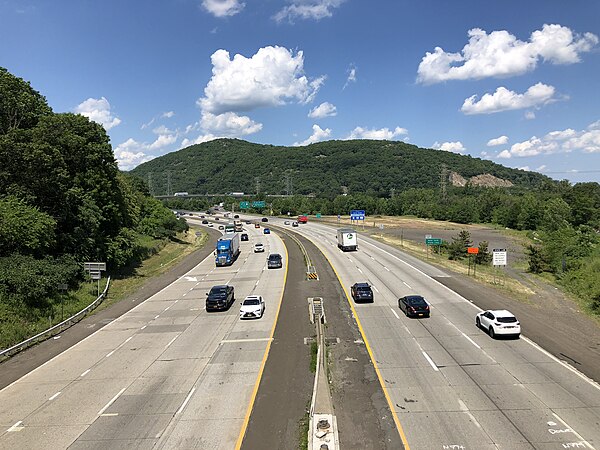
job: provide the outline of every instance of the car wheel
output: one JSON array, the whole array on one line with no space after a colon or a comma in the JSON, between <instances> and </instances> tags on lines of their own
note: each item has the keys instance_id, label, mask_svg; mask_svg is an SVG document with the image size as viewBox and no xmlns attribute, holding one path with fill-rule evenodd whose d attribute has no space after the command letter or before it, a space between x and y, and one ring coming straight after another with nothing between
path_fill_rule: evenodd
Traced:
<instances>
[{"instance_id":1,"label":"car wheel","mask_svg":"<svg viewBox=\"0 0 600 450\"><path fill-rule=\"evenodd\" d=\"M481 328L480 318L478 316L476 319L476 326L477 328Z\"/></svg>"},{"instance_id":2,"label":"car wheel","mask_svg":"<svg viewBox=\"0 0 600 450\"><path fill-rule=\"evenodd\" d=\"M489 334L491 338L495 338L495 334L494 330L492 326L490 326L489 329Z\"/></svg>"}]
</instances>

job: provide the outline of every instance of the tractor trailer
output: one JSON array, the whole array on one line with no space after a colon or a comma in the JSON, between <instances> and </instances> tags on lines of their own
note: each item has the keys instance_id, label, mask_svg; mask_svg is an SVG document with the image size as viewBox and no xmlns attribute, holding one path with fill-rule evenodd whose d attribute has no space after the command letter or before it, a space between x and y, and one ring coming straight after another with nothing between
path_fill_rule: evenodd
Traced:
<instances>
[{"instance_id":1,"label":"tractor trailer","mask_svg":"<svg viewBox=\"0 0 600 450\"><path fill-rule=\"evenodd\" d=\"M215 262L217 267L231 265L236 260L240 253L240 238L238 233L228 233L218 240L216 246L216 251Z\"/></svg>"}]
</instances>

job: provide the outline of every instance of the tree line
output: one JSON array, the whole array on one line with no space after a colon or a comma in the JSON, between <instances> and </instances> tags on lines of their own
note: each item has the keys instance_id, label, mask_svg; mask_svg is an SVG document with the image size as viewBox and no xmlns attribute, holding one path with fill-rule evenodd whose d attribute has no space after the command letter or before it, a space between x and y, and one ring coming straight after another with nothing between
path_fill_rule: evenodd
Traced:
<instances>
[{"instance_id":1,"label":"tree line","mask_svg":"<svg viewBox=\"0 0 600 450\"><path fill-rule=\"evenodd\" d=\"M33 89L29 83L0 67L0 323L22 319L40 313L52 306L59 294L59 285L66 284L74 290L84 278L82 263L86 261L105 261L112 272L117 271L143 258L148 247L147 241L173 238L177 232L187 229L185 222L179 220L159 201L150 196L146 185L135 178L118 170L109 138L102 126L80 115L53 112L42 95Z\"/></svg>"}]
</instances>

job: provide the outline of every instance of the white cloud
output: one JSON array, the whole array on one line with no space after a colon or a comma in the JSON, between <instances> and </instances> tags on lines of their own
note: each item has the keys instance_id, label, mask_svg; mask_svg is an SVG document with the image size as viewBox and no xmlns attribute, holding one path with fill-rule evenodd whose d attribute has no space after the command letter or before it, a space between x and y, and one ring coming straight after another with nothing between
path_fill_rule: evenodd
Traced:
<instances>
[{"instance_id":1,"label":"white cloud","mask_svg":"<svg viewBox=\"0 0 600 450\"><path fill-rule=\"evenodd\" d=\"M517 168L520 170L526 171L530 171L530 170L529 166L524 166Z\"/></svg>"},{"instance_id":2,"label":"white cloud","mask_svg":"<svg viewBox=\"0 0 600 450\"><path fill-rule=\"evenodd\" d=\"M176 133L172 130L171 130L164 125L160 125L152 130L153 133L156 134L163 135L167 134L171 134Z\"/></svg>"},{"instance_id":3,"label":"white cloud","mask_svg":"<svg viewBox=\"0 0 600 450\"><path fill-rule=\"evenodd\" d=\"M525 114L525 119L530 120L532 120L536 118L535 112L531 111L527 111Z\"/></svg>"},{"instance_id":4,"label":"white cloud","mask_svg":"<svg viewBox=\"0 0 600 450\"><path fill-rule=\"evenodd\" d=\"M511 110L521 109L540 106L556 100L554 87L542 83L538 83L526 89L528 90L523 94L518 94L503 87L498 87L494 94L484 94L478 102L476 94L464 100L461 111L467 115L480 114L488 114Z\"/></svg>"},{"instance_id":5,"label":"white cloud","mask_svg":"<svg viewBox=\"0 0 600 450\"><path fill-rule=\"evenodd\" d=\"M535 169L535 171L540 172L542 172L546 171L547 167L547 166L543 164L544 165L541 165Z\"/></svg>"},{"instance_id":6,"label":"white cloud","mask_svg":"<svg viewBox=\"0 0 600 450\"><path fill-rule=\"evenodd\" d=\"M327 128L325 130L321 129L317 124L312 125L313 133L310 137L305 140L301 142L297 142L292 145L297 146L305 146L317 142L322 141L330 137L331 133L331 129Z\"/></svg>"},{"instance_id":7,"label":"white cloud","mask_svg":"<svg viewBox=\"0 0 600 450\"><path fill-rule=\"evenodd\" d=\"M466 151L466 149L463 144L459 141L451 142L446 142L440 143L436 141L433 145L432 148L440 150L445 151L456 153L462 153Z\"/></svg>"},{"instance_id":8,"label":"white cloud","mask_svg":"<svg viewBox=\"0 0 600 450\"><path fill-rule=\"evenodd\" d=\"M162 134L157 137L157 138L153 143L148 146L149 151L150 150L157 150L165 147L169 145L174 143L176 140L176 136L171 134Z\"/></svg>"},{"instance_id":9,"label":"white cloud","mask_svg":"<svg viewBox=\"0 0 600 450\"><path fill-rule=\"evenodd\" d=\"M500 158L517 157L529 157L549 154L562 153L567 153L578 150L588 153L600 153L600 130L598 127L599 122L594 122L588 126L585 130L578 131L568 128L563 130L551 131L541 138L534 136L527 140L515 144L511 146L510 150L505 150L497 156Z\"/></svg>"},{"instance_id":10,"label":"white cloud","mask_svg":"<svg viewBox=\"0 0 600 450\"><path fill-rule=\"evenodd\" d=\"M541 30L537 30L532 33L528 42L520 41L506 30L494 31L489 34L478 27L468 31L469 40L460 53L447 53L441 47L436 47L433 53L427 52L419 65L417 81L426 84L455 80L478 79L490 77L506 77L518 75L534 70L539 60L555 64L572 64L580 61L580 54L591 50L598 42L598 37L590 32L580 35L574 34L569 28L556 24L544 24Z\"/></svg>"},{"instance_id":11,"label":"white cloud","mask_svg":"<svg viewBox=\"0 0 600 450\"><path fill-rule=\"evenodd\" d=\"M184 148L192 145L199 144L217 139L223 138L223 136L216 136L212 134L207 134L201 135L196 138L197 139L191 140L186 138L182 140L181 145L182 148Z\"/></svg>"},{"instance_id":12,"label":"white cloud","mask_svg":"<svg viewBox=\"0 0 600 450\"><path fill-rule=\"evenodd\" d=\"M319 105L311 110L308 115L309 118L321 118L335 116L337 115L337 108L332 104L328 102L324 102Z\"/></svg>"},{"instance_id":13,"label":"white cloud","mask_svg":"<svg viewBox=\"0 0 600 450\"><path fill-rule=\"evenodd\" d=\"M505 134L497 138L491 139L487 142L487 146L489 147L492 146L496 146L505 144L508 142L508 138Z\"/></svg>"},{"instance_id":14,"label":"white cloud","mask_svg":"<svg viewBox=\"0 0 600 450\"><path fill-rule=\"evenodd\" d=\"M224 137L236 137L256 133L262 129L262 124L253 121L247 116L240 116L233 112L229 112L217 115L205 112L203 112L200 126L205 132L212 133L216 133Z\"/></svg>"},{"instance_id":15,"label":"white cloud","mask_svg":"<svg viewBox=\"0 0 600 450\"><path fill-rule=\"evenodd\" d=\"M89 98L80 104L75 108L74 112L89 118L91 120L104 126L107 131L121 123L121 120L111 114L111 107L108 101L104 96L98 99Z\"/></svg>"},{"instance_id":16,"label":"white cloud","mask_svg":"<svg viewBox=\"0 0 600 450\"><path fill-rule=\"evenodd\" d=\"M504 149L506 150L501 151L497 156L497 158L502 159L510 159L512 156L510 152L511 151Z\"/></svg>"},{"instance_id":17,"label":"white cloud","mask_svg":"<svg viewBox=\"0 0 600 450\"><path fill-rule=\"evenodd\" d=\"M311 102L324 81L325 77L320 77L311 81L303 73L303 52L299 51L295 54L285 48L268 46L260 49L250 59L237 53L231 60L229 53L225 49L217 50L211 57L213 67L212 71L213 75L204 90L205 96L197 101L203 111L218 114L230 111L248 111L261 107L270 107L283 105L290 101L305 103Z\"/></svg>"},{"instance_id":18,"label":"white cloud","mask_svg":"<svg viewBox=\"0 0 600 450\"><path fill-rule=\"evenodd\" d=\"M275 21L280 22L287 20L292 24L295 18L304 19L311 19L318 20L332 16L332 10L339 7L345 0L291 0L291 4L285 7L274 15L273 18Z\"/></svg>"},{"instance_id":19,"label":"white cloud","mask_svg":"<svg viewBox=\"0 0 600 450\"><path fill-rule=\"evenodd\" d=\"M163 118L171 118L176 115L175 114L174 111L166 111L168 112L164 112L161 116Z\"/></svg>"},{"instance_id":20,"label":"white cloud","mask_svg":"<svg viewBox=\"0 0 600 450\"><path fill-rule=\"evenodd\" d=\"M131 138L115 148L114 152L118 165L121 170L129 170L140 164L148 161L154 158L154 156L148 155L144 152L148 149L146 145L138 142Z\"/></svg>"},{"instance_id":21,"label":"white cloud","mask_svg":"<svg viewBox=\"0 0 600 450\"><path fill-rule=\"evenodd\" d=\"M205 10L216 17L223 17L232 16L239 13L245 7L245 3L243 3L238 0L203 0L202 5Z\"/></svg>"},{"instance_id":22,"label":"white cloud","mask_svg":"<svg viewBox=\"0 0 600 450\"><path fill-rule=\"evenodd\" d=\"M353 83L357 81L356 74L356 67L352 64L348 70L348 76L346 81L343 87L343 91L350 83Z\"/></svg>"},{"instance_id":23,"label":"white cloud","mask_svg":"<svg viewBox=\"0 0 600 450\"><path fill-rule=\"evenodd\" d=\"M358 139L385 140L390 140L401 135L404 135L408 133L407 129L399 127L397 127L393 130L389 130L388 128L374 129L367 129L360 127L356 127L349 135L345 140Z\"/></svg>"}]
</instances>

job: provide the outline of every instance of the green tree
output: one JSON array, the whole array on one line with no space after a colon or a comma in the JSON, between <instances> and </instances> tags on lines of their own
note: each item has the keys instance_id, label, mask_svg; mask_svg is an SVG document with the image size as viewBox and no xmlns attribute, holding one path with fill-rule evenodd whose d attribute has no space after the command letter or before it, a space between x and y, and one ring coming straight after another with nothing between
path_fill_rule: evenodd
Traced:
<instances>
[{"instance_id":1,"label":"green tree","mask_svg":"<svg viewBox=\"0 0 600 450\"><path fill-rule=\"evenodd\" d=\"M472 246L470 234L467 230L461 230L457 236L452 237L452 242L448 246L449 260L459 260L463 258L467 255L467 248Z\"/></svg>"}]
</instances>

